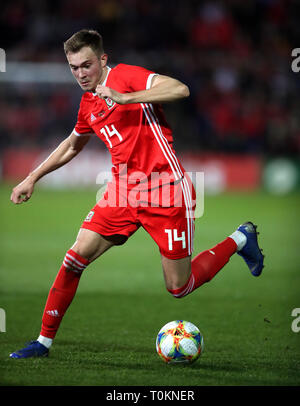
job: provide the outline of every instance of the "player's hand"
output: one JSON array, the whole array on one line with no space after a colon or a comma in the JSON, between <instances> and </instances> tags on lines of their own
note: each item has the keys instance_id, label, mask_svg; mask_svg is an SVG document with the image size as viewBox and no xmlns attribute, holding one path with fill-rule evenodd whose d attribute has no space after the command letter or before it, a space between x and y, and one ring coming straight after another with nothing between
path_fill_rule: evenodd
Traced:
<instances>
[{"instance_id":1,"label":"player's hand","mask_svg":"<svg viewBox=\"0 0 300 406\"><path fill-rule=\"evenodd\" d=\"M126 98L125 94L120 93L115 90L108 87L107 86L97 85L96 89L95 90L98 96L98 97L103 99L108 98L114 101L115 103L120 104L125 104L126 102Z\"/></svg>"},{"instance_id":2,"label":"player's hand","mask_svg":"<svg viewBox=\"0 0 300 406\"><path fill-rule=\"evenodd\" d=\"M14 188L13 189L10 199L14 204L20 204L29 200L34 190L34 182L29 179L26 178L26 179Z\"/></svg>"}]
</instances>

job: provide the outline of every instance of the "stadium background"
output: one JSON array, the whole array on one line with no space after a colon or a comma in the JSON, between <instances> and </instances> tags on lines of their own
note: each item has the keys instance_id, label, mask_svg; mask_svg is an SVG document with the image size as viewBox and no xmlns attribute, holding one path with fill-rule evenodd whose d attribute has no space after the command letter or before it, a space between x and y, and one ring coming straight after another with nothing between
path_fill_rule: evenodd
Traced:
<instances>
[{"instance_id":1,"label":"stadium background","mask_svg":"<svg viewBox=\"0 0 300 406\"><path fill-rule=\"evenodd\" d=\"M166 107L168 119L173 126L177 151L182 155L196 153L197 169L206 168L208 185L216 192L229 188L256 188L265 184L263 174L271 159L289 158L273 162L270 171L275 171L276 176L271 183L267 172L267 185L277 193L288 191L299 184L299 168L290 160L299 158L300 144L299 121L299 76L291 70L291 50L297 47L299 5L294 1L232 1L224 2L174 1L171 6L165 1L103 0L87 1L20 1L4 3L1 19L1 46L6 52L7 72L1 75L1 138L2 176L6 179L22 177L32 163L40 161L44 150L49 151L72 130L75 122L81 91L74 81L66 63L62 47L63 41L82 27L94 27L103 34L105 49L109 56L109 64L113 66L120 62L144 66L157 72L177 77L190 87L191 96L187 101ZM246 178L245 173L239 179L225 178L221 175L237 169L233 164L244 167L246 161L249 165ZM95 182L94 175L74 180L74 171L69 169L64 182ZM107 154L100 142L89 145L88 149ZM18 169L13 163L11 157L18 149ZM90 165L99 165L99 160L92 155ZM232 158L229 162L221 158L224 153ZM79 161L76 166L84 165L84 171L88 163ZM242 158L246 155L254 159L247 161Z\"/></svg>"},{"instance_id":2,"label":"stadium background","mask_svg":"<svg viewBox=\"0 0 300 406\"><path fill-rule=\"evenodd\" d=\"M175 147L187 170L205 171L205 209L203 219L199 219L199 233L196 237L197 250L205 248L223 236L225 227L232 227L238 216L255 214L270 237L279 232L284 241L265 240L270 252L277 253L278 276L288 261L286 303L284 317L289 349L299 347L299 337L290 331L290 314L293 308L300 307L297 244L299 237L298 207L299 203L300 102L299 98L300 76L291 69L291 50L300 46L299 2L290 0L167 1L134 0L36 1L11 1L1 2L0 29L1 47L6 53L6 72L0 72L0 141L2 236L2 302L0 306L7 310L7 332L0 337L9 352L18 328L14 319L22 320L14 303L19 291L22 308L36 320L22 323L20 342L39 324L40 310L50 283L55 275L60 258L73 240L79 224L96 199L98 172L111 170L109 156L101 142L93 139L73 162L42 180L39 188L28 205L15 208L9 202L10 188L30 171L71 132L75 124L81 93L66 63L61 43L82 27L97 29L103 35L105 51L109 56L109 65L113 66L120 62L143 66L156 72L176 77L189 86L192 95L183 101L165 106L166 115L174 131ZM168 309L180 309L169 299L163 299L163 282L157 275L151 283L145 273L126 269L139 290L145 283L148 305L154 288L162 290L160 299ZM147 256L152 244L147 237L139 235L129 247L129 254L121 247L124 257L134 255L134 243L151 263L136 262L136 267L159 266L155 249L155 259ZM91 282L106 294L106 313L113 307L109 301L114 293L109 288L110 278L117 283L121 274L104 273L100 276L91 276ZM222 381L217 374L203 384L281 384L280 377L257 381L251 378L239 381L236 375ZM29 384L18 367L19 376L10 363L4 373L3 384ZM127 380L118 370L119 359L114 361L116 375L103 382L119 384L147 384L147 379ZM291 354L286 368L291 372L286 383L295 384L299 364L293 363ZM229 289L221 276L216 283L216 296L225 297ZM104 267L120 266L120 259L108 254ZM81 293L95 295L89 281L84 281ZM268 309L273 308L278 292L274 291ZM184 306L194 315L191 302L188 298ZM63 384L78 384L78 379L63 380ZM204 298L215 294L204 287ZM211 307L208 312L211 322L216 312ZM127 279L119 282L131 292ZM157 321L148 336L161 327ZM41 282L39 271L41 266L46 271ZM87 384L98 382L92 374ZM36 299L28 302L31 293L36 293ZM179 380L169 380L168 384L181 384ZM69 319L70 329L72 317L77 318L74 310ZM203 314L204 324L209 325L208 318ZM279 286L282 282L279 278L273 286ZM46 384L36 379L35 384ZM263 324L268 326L268 316ZM51 382L57 384L54 375ZM175 316L171 311L165 315Z\"/></svg>"}]
</instances>

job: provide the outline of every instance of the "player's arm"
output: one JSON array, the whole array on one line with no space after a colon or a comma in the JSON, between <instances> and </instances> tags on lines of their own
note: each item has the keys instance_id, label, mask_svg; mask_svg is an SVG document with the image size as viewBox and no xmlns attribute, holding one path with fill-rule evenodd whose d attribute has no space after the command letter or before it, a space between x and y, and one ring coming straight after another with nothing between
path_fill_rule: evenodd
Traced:
<instances>
[{"instance_id":1,"label":"player's arm","mask_svg":"<svg viewBox=\"0 0 300 406\"><path fill-rule=\"evenodd\" d=\"M108 87L100 85L96 86L96 91L99 97L103 98L107 97L119 104L142 103L161 103L172 102L189 96L190 94L188 86L176 79L163 75L155 75L152 79L151 85L149 89L128 93L120 93Z\"/></svg>"},{"instance_id":2,"label":"player's arm","mask_svg":"<svg viewBox=\"0 0 300 406\"><path fill-rule=\"evenodd\" d=\"M34 190L34 186L37 181L49 173L61 167L73 159L83 148L89 140L90 136L77 136L73 133L68 137L49 155L49 157L44 161L34 170L19 184L13 189L11 196L11 201L16 204L20 204L29 200Z\"/></svg>"}]
</instances>

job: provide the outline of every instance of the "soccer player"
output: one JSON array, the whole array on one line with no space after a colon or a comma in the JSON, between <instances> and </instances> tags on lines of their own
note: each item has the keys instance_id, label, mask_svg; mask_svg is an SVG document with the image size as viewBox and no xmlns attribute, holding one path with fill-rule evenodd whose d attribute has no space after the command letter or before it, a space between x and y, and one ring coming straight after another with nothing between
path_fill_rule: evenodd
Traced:
<instances>
[{"instance_id":1,"label":"soccer player","mask_svg":"<svg viewBox=\"0 0 300 406\"><path fill-rule=\"evenodd\" d=\"M198 254L192 260L194 230L195 192L191 182L175 153L173 146L172 132L164 116L161 104L178 100L190 96L188 87L176 79L153 72L141 67L119 64L112 68L107 65L108 55L104 52L101 34L93 30L80 30L64 43L64 50L72 73L84 92L80 104L77 121L73 131L55 150L12 191L11 200L15 205L28 201L32 195L36 182L44 176L69 162L82 150L93 134L101 139L111 153L112 163L112 177L102 198L88 214L81 227L74 244L67 252L49 293L43 313L41 330L37 339L9 356L13 358L25 358L37 356L47 356L63 317L75 294L82 274L87 266L111 247L123 244L139 227L143 227L151 236L158 246L167 290L176 298L182 298L213 278L235 252L242 256L254 277L262 273L264 258L258 244L256 228L252 222L246 222L223 241L211 248Z\"/></svg>"}]
</instances>

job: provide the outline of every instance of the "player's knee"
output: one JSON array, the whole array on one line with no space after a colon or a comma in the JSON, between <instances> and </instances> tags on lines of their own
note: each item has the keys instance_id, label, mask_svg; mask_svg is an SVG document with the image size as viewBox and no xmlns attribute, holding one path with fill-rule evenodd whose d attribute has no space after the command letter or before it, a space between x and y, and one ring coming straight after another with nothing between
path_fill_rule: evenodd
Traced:
<instances>
[{"instance_id":1,"label":"player's knee","mask_svg":"<svg viewBox=\"0 0 300 406\"><path fill-rule=\"evenodd\" d=\"M99 256L98 253L98 247L94 246L92 245L94 244L89 244L85 241L80 239L77 239L73 246L70 248L78 255L84 258L90 262L91 262Z\"/></svg>"},{"instance_id":2,"label":"player's knee","mask_svg":"<svg viewBox=\"0 0 300 406\"><path fill-rule=\"evenodd\" d=\"M173 284L170 284L166 287L168 292L176 299L179 299L185 296L185 290L183 285L179 286L178 282L177 284L171 283Z\"/></svg>"},{"instance_id":3,"label":"player's knee","mask_svg":"<svg viewBox=\"0 0 300 406\"><path fill-rule=\"evenodd\" d=\"M75 242L72 248L77 253L91 262L93 261L115 244L107 240L99 234L89 230L85 229L81 229L79 232Z\"/></svg>"},{"instance_id":4,"label":"player's knee","mask_svg":"<svg viewBox=\"0 0 300 406\"><path fill-rule=\"evenodd\" d=\"M93 253L85 249L84 245L82 245L77 242L72 246L71 250L72 250L78 255L88 260L90 260L90 258Z\"/></svg>"},{"instance_id":5,"label":"player's knee","mask_svg":"<svg viewBox=\"0 0 300 406\"><path fill-rule=\"evenodd\" d=\"M182 298L191 292L193 289L194 284L193 283L193 279L190 278L186 281L185 281L181 279L180 280L172 281L172 283L168 283L166 287L167 287L168 292L176 299L178 299Z\"/></svg>"}]
</instances>

